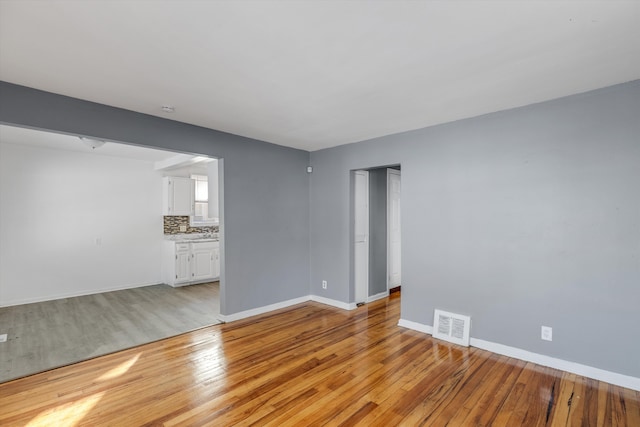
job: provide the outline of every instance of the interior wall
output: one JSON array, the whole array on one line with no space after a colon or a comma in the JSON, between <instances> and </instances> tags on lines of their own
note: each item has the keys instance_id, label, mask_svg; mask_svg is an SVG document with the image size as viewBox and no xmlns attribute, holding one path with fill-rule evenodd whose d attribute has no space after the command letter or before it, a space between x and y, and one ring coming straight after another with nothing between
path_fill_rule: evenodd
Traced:
<instances>
[{"instance_id":1,"label":"interior wall","mask_svg":"<svg viewBox=\"0 0 640 427\"><path fill-rule=\"evenodd\" d=\"M369 283L368 296L373 296L387 291L387 173L386 168L369 170L369 221L370 229L369 234L370 238L369 253Z\"/></svg>"},{"instance_id":2,"label":"interior wall","mask_svg":"<svg viewBox=\"0 0 640 427\"><path fill-rule=\"evenodd\" d=\"M180 152L212 156L224 160L224 199L220 204L223 208L223 224L220 231L224 266L222 270L221 314L228 315L308 295L309 291L309 178L306 170L309 160L309 153L218 131L54 94L4 82L0 82L0 122L21 126L87 136Z\"/></svg>"},{"instance_id":3,"label":"interior wall","mask_svg":"<svg viewBox=\"0 0 640 427\"><path fill-rule=\"evenodd\" d=\"M566 98L311 153L311 162L314 172L310 187L311 293L349 303L349 171L391 164L402 164L402 319L432 326L434 308L471 315L473 337L640 378L640 341L635 339L640 321L640 192L640 80ZM540 326L553 326L553 342L540 340ZM320 287L323 279L334 285L325 290Z\"/></svg>"},{"instance_id":4,"label":"interior wall","mask_svg":"<svg viewBox=\"0 0 640 427\"><path fill-rule=\"evenodd\" d=\"M160 283L162 228L161 203L161 175L153 170L153 163L144 161L0 142L0 305L4 306Z\"/></svg>"}]
</instances>

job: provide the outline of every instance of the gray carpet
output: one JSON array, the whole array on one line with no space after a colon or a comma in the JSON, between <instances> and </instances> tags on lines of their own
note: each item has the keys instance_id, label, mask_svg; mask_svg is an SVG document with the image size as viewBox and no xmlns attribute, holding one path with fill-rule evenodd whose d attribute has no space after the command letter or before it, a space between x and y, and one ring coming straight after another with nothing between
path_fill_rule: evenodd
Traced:
<instances>
[{"instance_id":1,"label":"gray carpet","mask_svg":"<svg viewBox=\"0 0 640 427\"><path fill-rule=\"evenodd\" d=\"M0 308L0 334L7 334L7 342L0 343L0 383L13 379L176 335L206 326L218 323L219 305L219 282L175 288L165 285L157 285L85 296Z\"/></svg>"}]
</instances>

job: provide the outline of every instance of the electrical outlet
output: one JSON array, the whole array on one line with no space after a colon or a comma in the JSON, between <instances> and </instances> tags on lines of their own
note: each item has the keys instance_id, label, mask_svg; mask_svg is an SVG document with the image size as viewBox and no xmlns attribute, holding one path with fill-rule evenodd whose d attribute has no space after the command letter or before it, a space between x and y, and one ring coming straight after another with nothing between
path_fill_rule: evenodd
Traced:
<instances>
[{"instance_id":1,"label":"electrical outlet","mask_svg":"<svg viewBox=\"0 0 640 427\"><path fill-rule=\"evenodd\" d=\"M179 227L179 231L182 232L186 232L187 230L187 226L185 225L180 225Z\"/></svg>"},{"instance_id":2,"label":"electrical outlet","mask_svg":"<svg viewBox=\"0 0 640 427\"><path fill-rule=\"evenodd\" d=\"M7 340L7 334L0 334L0 343L2 342L6 342Z\"/></svg>"},{"instance_id":3,"label":"electrical outlet","mask_svg":"<svg viewBox=\"0 0 640 427\"><path fill-rule=\"evenodd\" d=\"M102 245L102 238L100 237L96 237L95 240L95 245L98 246Z\"/></svg>"},{"instance_id":4,"label":"electrical outlet","mask_svg":"<svg viewBox=\"0 0 640 427\"><path fill-rule=\"evenodd\" d=\"M322 282L322 287L323 289L327 289L327 282L328 281L324 280Z\"/></svg>"},{"instance_id":5,"label":"electrical outlet","mask_svg":"<svg viewBox=\"0 0 640 427\"><path fill-rule=\"evenodd\" d=\"M541 339L544 340L548 341L552 341L552 327L544 326L542 326L541 329Z\"/></svg>"}]
</instances>

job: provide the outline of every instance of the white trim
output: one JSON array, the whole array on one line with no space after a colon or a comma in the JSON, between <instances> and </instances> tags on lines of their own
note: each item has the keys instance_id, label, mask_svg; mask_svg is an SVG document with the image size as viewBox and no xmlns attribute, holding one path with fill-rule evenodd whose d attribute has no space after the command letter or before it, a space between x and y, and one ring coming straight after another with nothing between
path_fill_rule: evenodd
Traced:
<instances>
[{"instance_id":1,"label":"white trim","mask_svg":"<svg viewBox=\"0 0 640 427\"><path fill-rule=\"evenodd\" d=\"M333 306L341 309L348 310L352 310L358 307L357 306L356 303L347 303L340 301L327 298L315 295L310 295L309 298L310 300L327 305Z\"/></svg>"},{"instance_id":2,"label":"white trim","mask_svg":"<svg viewBox=\"0 0 640 427\"><path fill-rule=\"evenodd\" d=\"M387 252L386 267L386 279L387 290L393 289L401 284L402 277L400 277L400 282L398 285L390 286L390 277L391 245L391 214L392 204L390 203L391 195L390 175L395 175L399 176L401 181L401 171L395 169L387 168L386 171L386 216L387 214L386 223L387 246L386 248ZM401 231L400 233L400 240L401 238Z\"/></svg>"},{"instance_id":3,"label":"white trim","mask_svg":"<svg viewBox=\"0 0 640 427\"><path fill-rule=\"evenodd\" d=\"M219 320L226 323L266 313L272 311L298 304L306 302L310 300L310 296L304 296L260 307L239 312L228 315L219 314L218 317Z\"/></svg>"},{"instance_id":4,"label":"white trim","mask_svg":"<svg viewBox=\"0 0 640 427\"><path fill-rule=\"evenodd\" d=\"M131 289L162 284L165 283L146 283L142 284L133 284L111 287L94 290L56 294L42 297L21 299L17 300L11 300L7 302L0 302L0 307L7 307L11 306L35 303L57 300L61 299L78 297L122 290Z\"/></svg>"},{"instance_id":5,"label":"white trim","mask_svg":"<svg viewBox=\"0 0 640 427\"><path fill-rule=\"evenodd\" d=\"M401 318L398 323L398 326L404 327L410 329L429 334L431 335L433 332L433 328L432 326L419 323L411 321L404 319Z\"/></svg>"},{"instance_id":6,"label":"white trim","mask_svg":"<svg viewBox=\"0 0 640 427\"><path fill-rule=\"evenodd\" d=\"M383 292L367 297L366 302L368 303L381 299L385 298L389 296L389 292L388 290Z\"/></svg>"},{"instance_id":7,"label":"white trim","mask_svg":"<svg viewBox=\"0 0 640 427\"><path fill-rule=\"evenodd\" d=\"M222 322L226 323L266 313L283 308L309 301L312 301L335 307L346 310L352 310L357 307L355 303L347 303L315 295L309 295L277 303L227 315L218 314L218 319Z\"/></svg>"},{"instance_id":8,"label":"white trim","mask_svg":"<svg viewBox=\"0 0 640 427\"><path fill-rule=\"evenodd\" d=\"M354 172L353 201L352 199L353 207L354 222L353 231L353 255L354 289L354 298L357 303L365 302L368 292L369 274L370 258L369 260L370 242L370 225L369 221L370 205L369 195L370 183L370 176L368 170L356 170ZM365 201L362 211L363 216L358 216L361 199ZM361 225L365 233L358 235L357 231ZM358 176L363 177L362 186L358 185ZM361 264L358 260L362 260Z\"/></svg>"},{"instance_id":9,"label":"white trim","mask_svg":"<svg viewBox=\"0 0 640 427\"><path fill-rule=\"evenodd\" d=\"M640 391L640 378L630 376L556 358L505 345L474 338L470 338L470 345L485 350L517 359L533 363L586 377L600 381L638 391ZM433 330L432 326L410 321L401 318L398 325L404 327L428 334L432 334Z\"/></svg>"},{"instance_id":10,"label":"white trim","mask_svg":"<svg viewBox=\"0 0 640 427\"><path fill-rule=\"evenodd\" d=\"M572 373L601 381L635 390L640 392L640 378L625 375L569 361L531 352L521 349L487 341L479 339L471 338L469 345L503 355Z\"/></svg>"}]
</instances>

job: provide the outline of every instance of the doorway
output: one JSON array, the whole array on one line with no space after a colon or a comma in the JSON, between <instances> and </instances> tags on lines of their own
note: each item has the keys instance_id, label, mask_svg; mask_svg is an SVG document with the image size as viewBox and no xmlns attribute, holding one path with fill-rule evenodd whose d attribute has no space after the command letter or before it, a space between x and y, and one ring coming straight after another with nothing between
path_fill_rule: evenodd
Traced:
<instances>
[{"instance_id":1,"label":"doorway","mask_svg":"<svg viewBox=\"0 0 640 427\"><path fill-rule=\"evenodd\" d=\"M7 319L0 334L8 334L0 359L0 382L17 377L178 334L219 322L221 295L224 291L224 273L220 274L220 284L213 280L202 284L174 288L163 283L162 267L167 261L163 254L166 245L175 244L170 235L181 232L183 227L194 235L200 234L190 222L188 214L175 213L165 222L163 212L163 181L165 175L186 178L193 174L210 176L222 187L222 158L213 176L205 165L210 158L112 142L91 145L75 136L0 124L0 216L4 219L0 231L0 255L3 267L0 271L0 316ZM219 227L221 256L224 252L221 221ZM31 330L38 324L37 334ZM224 257L220 263L224 272Z\"/></svg>"},{"instance_id":2,"label":"doorway","mask_svg":"<svg viewBox=\"0 0 640 427\"><path fill-rule=\"evenodd\" d=\"M352 272L354 300L356 304L369 302L388 296L390 289L398 289L401 281L401 213L400 208L401 186L401 174L399 166L371 168L366 170L357 170L352 172L352 199L353 225L352 242L353 254Z\"/></svg>"}]
</instances>

